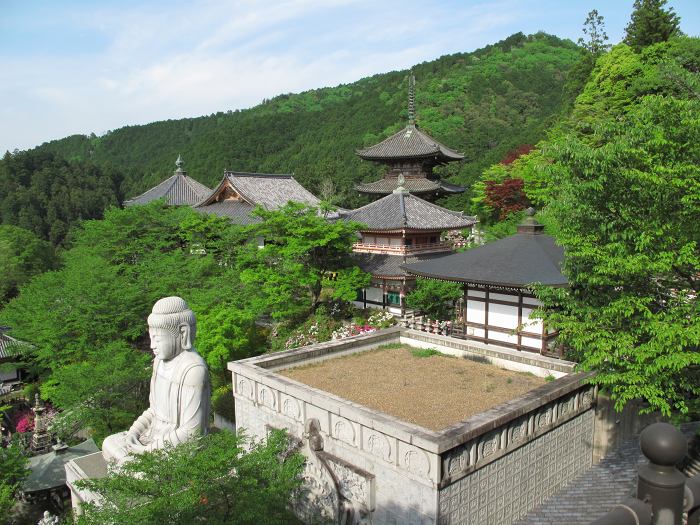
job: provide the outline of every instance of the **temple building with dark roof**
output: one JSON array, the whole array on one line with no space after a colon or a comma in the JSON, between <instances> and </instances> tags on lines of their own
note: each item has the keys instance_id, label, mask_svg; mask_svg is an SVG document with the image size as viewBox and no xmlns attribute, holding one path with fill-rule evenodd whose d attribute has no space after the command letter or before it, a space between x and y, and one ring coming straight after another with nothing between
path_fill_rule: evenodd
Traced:
<instances>
[{"instance_id":1,"label":"temple building with dark roof","mask_svg":"<svg viewBox=\"0 0 700 525\"><path fill-rule=\"evenodd\" d=\"M371 285L360 292L355 304L360 307L377 307L385 309L392 313L402 315L406 312L405 295L415 287L415 276L407 275L401 266L405 264L429 261L452 254L452 245L441 238L444 231L470 228L476 221L474 217L465 216L462 212L451 211L426 201L412 194L403 186L404 180L401 174L397 179L399 186L389 195L358 209L341 213L341 217L364 224L360 230L361 239L353 246L353 256L360 268L372 275Z\"/></svg>"},{"instance_id":2,"label":"temple building with dark roof","mask_svg":"<svg viewBox=\"0 0 700 525\"><path fill-rule=\"evenodd\" d=\"M437 196L464 192L465 188L441 180L433 171L433 167L464 159L463 155L440 143L418 127L415 114L415 80L412 73L409 78L408 123L403 129L379 143L356 152L359 158L388 165L383 179L357 185L356 189L361 193L372 195L388 195L399 186L398 180L400 174L405 178L404 187L413 194L426 198L432 198Z\"/></svg>"},{"instance_id":3,"label":"temple building with dark roof","mask_svg":"<svg viewBox=\"0 0 700 525\"><path fill-rule=\"evenodd\" d=\"M248 224L259 222L258 218L250 214L257 204L268 210L274 210L282 207L290 201L298 202L312 206L319 206L320 200L296 181L292 175L284 174L269 174L226 171L219 185L196 205L195 209L203 213L209 213L228 218L235 224Z\"/></svg>"},{"instance_id":4,"label":"temple building with dark roof","mask_svg":"<svg viewBox=\"0 0 700 525\"><path fill-rule=\"evenodd\" d=\"M187 175L187 172L182 169L183 161L179 155L176 161L176 169L173 175L156 186L148 190L142 194L124 202L124 206L141 205L146 204L159 199L164 199L167 204L174 205L187 205L192 206L198 203L204 198L210 194L212 190Z\"/></svg>"},{"instance_id":5,"label":"temple building with dark roof","mask_svg":"<svg viewBox=\"0 0 700 525\"><path fill-rule=\"evenodd\" d=\"M541 320L530 316L541 304L532 291L535 285L559 287L568 286L568 280L561 272L564 259L564 249L556 244L554 238L543 233L544 227L533 218L534 210L529 209L529 215L519 226L516 234L482 246L434 260L407 263L401 267L410 275L439 280L462 283L464 291L463 300L456 317L452 335L491 344L545 354L550 352L549 345L557 334L548 330Z\"/></svg>"}]
</instances>

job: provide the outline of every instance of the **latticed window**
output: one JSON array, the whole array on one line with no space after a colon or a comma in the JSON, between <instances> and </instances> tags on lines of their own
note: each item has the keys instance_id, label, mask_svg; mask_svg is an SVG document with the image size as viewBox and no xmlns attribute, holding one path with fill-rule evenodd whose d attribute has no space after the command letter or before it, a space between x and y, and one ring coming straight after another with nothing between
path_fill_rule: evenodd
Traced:
<instances>
[{"instance_id":1,"label":"latticed window","mask_svg":"<svg viewBox=\"0 0 700 525\"><path fill-rule=\"evenodd\" d=\"M400 305L400 294L397 292L396 292L391 291L387 292L387 298L388 304L393 305Z\"/></svg>"}]
</instances>

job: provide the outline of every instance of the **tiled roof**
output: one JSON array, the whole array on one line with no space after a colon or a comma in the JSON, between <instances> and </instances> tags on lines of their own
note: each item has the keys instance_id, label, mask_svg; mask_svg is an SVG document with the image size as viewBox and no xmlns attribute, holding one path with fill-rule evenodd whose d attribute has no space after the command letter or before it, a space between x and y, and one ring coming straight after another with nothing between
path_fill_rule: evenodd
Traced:
<instances>
[{"instance_id":1,"label":"tiled roof","mask_svg":"<svg viewBox=\"0 0 700 525\"><path fill-rule=\"evenodd\" d=\"M353 253L352 257L355 262L360 268L376 277L393 278L402 278L408 274L401 268L401 265L414 263L436 259L448 256L451 252L446 253L435 253L411 256L404 257L400 255L376 254L372 253Z\"/></svg>"},{"instance_id":2,"label":"tiled roof","mask_svg":"<svg viewBox=\"0 0 700 525\"><path fill-rule=\"evenodd\" d=\"M168 204L173 205L194 205L210 194L212 190L188 176L183 172L176 172L174 175L140 195L124 202L125 206L145 204L158 199L165 199Z\"/></svg>"},{"instance_id":3,"label":"tiled roof","mask_svg":"<svg viewBox=\"0 0 700 525\"><path fill-rule=\"evenodd\" d=\"M410 274L449 281L523 287L535 283L554 286L563 286L567 284L567 279L561 272L564 256L564 249L556 244L553 237L539 233L519 233L461 253L452 254L439 259L412 264L408 264L404 267Z\"/></svg>"},{"instance_id":4,"label":"tiled roof","mask_svg":"<svg viewBox=\"0 0 700 525\"><path fill-rule=\"evenodd\" d=\"M407 158L436 157L441 162L461 160L464 156L440 143L421 130L414 124L408 124L405 128L377 144L356 152L360 157L367 160L384 160L396 158Z\"/></svg>"},{"instance_id":5,"label":"tiled roof","mask_svg":"<svg viewBox=\"0 0 700 525\"><path fill-rule=\"evenodd\" d=\"M439 180L433 180L425 178L406 178L403 186L409 191L414 194L418 194L435 192L442 193L463 193L466 188ZM390 177L367 183L361 183L356 186L358 192L370 194L386 194L390 193L398 187L398 177Z\"/></svg>"},{"instance_id":6,"label":"tiled roof","mask_svg":"<svg viewBox=\"0 0 700 525\"><path fill-rule=\"evenodd\" d=\"M247 202L254 205L259 204L269 210L280 208L290 201L316 206L320 203L319 199L307 190L290 175L231 172L227 171L218 187L214 190L203 200L199 206L208 205L215 201L217 195L227 181Z\"/></svg>"},{"instance_id":7,"label":"tiled roof","mask_svg":"<svg viewBox=\"0 0 700 525\"><path fill-rule=\"evenodd\" d=\"M243 201L222 201L210 204L193 208L202 213L212 214L230 219L232 223L236 224L245 225L262 222L260 218L250 215L255 206Z\"/></svg>"},{"instance_id":8,"label":"tiled roof","mask_svg":"<svg viewBox=\"0 0 700 525\"><path fill-rule=\"evenodd\" d=\"M473 225L476 221L474 217L464 216L462 212L452 211L431 203L411 194L397 191L378 200L362 207L344 214L346 219L356 221L367 225L369 230L377 230L381 231L392 230L448 230L465 228Z\"/></svg>"},{"instance_id":9,"label":"tiled roof","mask_svg":"<svg viewBox=\"0 0 700 525\"><path fill-rule=\"evenodd\" d=\"M9 336L0 332L0 359L9 358L17 355L21 352L22 348L28 345Z\"/></svg>"}]
</instances>

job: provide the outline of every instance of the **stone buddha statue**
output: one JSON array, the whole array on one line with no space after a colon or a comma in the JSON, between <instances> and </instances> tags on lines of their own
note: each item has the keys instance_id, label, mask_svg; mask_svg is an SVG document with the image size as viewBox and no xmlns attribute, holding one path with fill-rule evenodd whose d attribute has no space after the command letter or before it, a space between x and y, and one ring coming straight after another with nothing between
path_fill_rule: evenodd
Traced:
<instances>
[{"instance_id":1,"label":"stone buddha statue","mask_svg":"<svg viewBox=\"0 0 700 525\"><path fill-rule=\"evenodd\" d=\"M129 455L162 448L168 443L175 446L195 436L205 434L208 427L210 395L209 377L206 364L193 347L196 330L195 316L184 300L178 297L167 297L156 302L148 319L150 339L155 356L150 384L149 407L131 426L128 431L115 434L106 438L103 444L103 455L106 460L121 464Z\"/></svg>"}]
</instances>

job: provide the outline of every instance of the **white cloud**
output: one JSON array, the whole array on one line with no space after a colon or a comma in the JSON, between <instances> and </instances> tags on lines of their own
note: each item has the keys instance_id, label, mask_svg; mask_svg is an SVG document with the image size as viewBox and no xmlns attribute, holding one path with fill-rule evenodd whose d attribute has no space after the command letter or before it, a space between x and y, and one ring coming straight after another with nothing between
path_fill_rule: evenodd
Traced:
<instances>
[{"instance_id":1,"label":"white cloud","mask_svg":"<svg viewBox=\"0 0 700 525\"><path fill-rule=\"evenodd\" d=\"M149 4L126 7L120 5L68 12L56 24L69 24L68 31L95 31L105 39L88 52L50 57L25 57L9 59L0 54L0 98L4 101L1 116L6 125L0 126L0 150L28 147L73 133L99 132L126 125L248 107L279 94L350 82L369 75L402 68L452 52L472 50L514 32L511 26L524 14L515 0L504 0L427 8L425 2L379 2L367 0L288 0L273 3L262 0L226 1L202 0L193 4L172 3L156 8Z\"/></svg>"}]
</instances>

